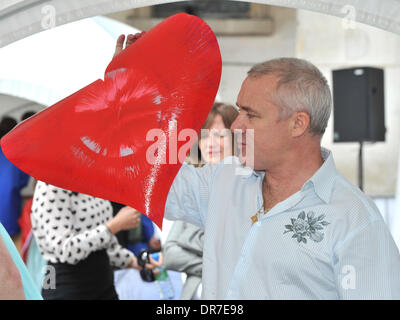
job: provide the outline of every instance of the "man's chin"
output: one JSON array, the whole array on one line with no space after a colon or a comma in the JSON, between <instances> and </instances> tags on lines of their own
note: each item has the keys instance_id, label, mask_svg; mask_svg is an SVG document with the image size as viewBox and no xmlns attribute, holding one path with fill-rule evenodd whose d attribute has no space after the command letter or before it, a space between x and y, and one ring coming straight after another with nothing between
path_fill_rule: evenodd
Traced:
<instances>
[{"instance_id":1,"label":"man's chin","mask_svg":"<svg viewBox=\"0 0 400 320\"><path fill-rule=\"evenodd\" d=\"M244 156L239 156L239 160L242 165L246 167L250 167L250 168L254 169L254 160L255 159Z\"/></svg>"}]
</instances>

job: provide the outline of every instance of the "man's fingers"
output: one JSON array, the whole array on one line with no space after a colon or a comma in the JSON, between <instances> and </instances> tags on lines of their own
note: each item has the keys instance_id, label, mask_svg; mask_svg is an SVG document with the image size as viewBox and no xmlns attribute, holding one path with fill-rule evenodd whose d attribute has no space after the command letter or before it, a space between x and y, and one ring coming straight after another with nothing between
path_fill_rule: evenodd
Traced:
<instances>
[{"instance_id":1,"label":"man's fingers","mask_svg":"<svg viewBox=\"0 0 400 320\"><path fill-rule=\"evenodd\" d=\"M114 55L113 58L124 50L125 35L123 34L122 34L118 37L117 41ZM144 31L133 34L129 34L126 39L126 41L125 48L133 43L143 35L144 35L145 31Z\"/></svg>"},{"instance_id":2,"label":"man's fingers","mask_svg":"<svg viewBox=\"0 0 400 320\"><path fill-rule=\"evenodd\" d=\"M141 33L137 33L133 35L131 34L128 35L126 46L128 46L137 40L141 35Z\"/></svg>"},{"instance_id":3,"label":"man's fingers","mask_svg":"<svg viewBox=\"0 0 400 320\"><path fill-rule=\"evenodd\" d=\"M125 41L125 35L123 34L118 37L115 50L114 57L120 53L123 49L124 39Z\"/></svg>"},{"instance_id":4,"label":"man's fingers","mask_svg":"<svg viewBox=\"0 0 400 320\"><path fill-rule=\"evenodd\" d=\"M134 35L130 34L129 34L126 41L126 47L130 45L133 41L134 37Z\"/></svg>"}]
</instances>

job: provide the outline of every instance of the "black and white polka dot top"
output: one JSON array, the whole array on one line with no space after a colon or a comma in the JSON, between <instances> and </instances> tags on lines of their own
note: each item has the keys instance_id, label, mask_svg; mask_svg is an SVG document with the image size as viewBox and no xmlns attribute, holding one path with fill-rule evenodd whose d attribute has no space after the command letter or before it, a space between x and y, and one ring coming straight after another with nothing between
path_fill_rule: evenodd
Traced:
<instances>
[{"instance_id":1,"label":"black and white polka dot top","mask_svg":"<svg viewBox=\"0 0 400 320\"><path fill-rule=\"evenodd\" d=\"M53 263L61 263L76 264L80 261L88 257L90 253L102 249L106 249L109 256L111 265L120 268L125 268L133 256L132 252L122 247L118 242L116 237L110 233L105 223L113 218L111 202L91 196L66 190L38 181L34 192L31 216L33 233L37 242L40 251L44 259Z\"/></svg>"}]
</instances>

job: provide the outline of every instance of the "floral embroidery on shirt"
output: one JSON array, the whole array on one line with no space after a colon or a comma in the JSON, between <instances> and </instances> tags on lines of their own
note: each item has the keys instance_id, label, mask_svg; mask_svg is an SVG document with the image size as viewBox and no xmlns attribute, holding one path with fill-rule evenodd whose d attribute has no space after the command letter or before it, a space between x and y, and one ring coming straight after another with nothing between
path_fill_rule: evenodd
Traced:
<instances>
[{"instance_id":1,"label":"floral embroidery on shirt","mask_svg":"<svg viewBox=\"0 0 400 320\"><path fill-rule=\"evenodd\" d=\"M286 231L285 229L284 234L289 232L293 232L292 238L296 238L298 242L308 243L306 237L307 237L315 242L319 242L323 240L325 234L321 232L326 226L330 224L330 223L324 220L325 216L324 214L315 217L315 213L313 211L307 212L307 216L303 210L299 214L297 218L291 218L291 224L285 225Z\"/></svg>"}]
</instances>

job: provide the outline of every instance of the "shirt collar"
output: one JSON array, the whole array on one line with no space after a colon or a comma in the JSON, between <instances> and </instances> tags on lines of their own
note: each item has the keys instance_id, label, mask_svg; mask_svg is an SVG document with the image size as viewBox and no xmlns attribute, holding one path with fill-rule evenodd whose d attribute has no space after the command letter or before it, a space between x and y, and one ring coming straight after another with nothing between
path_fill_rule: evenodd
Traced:
<instances>
[{"instance_id":1,"label":"shirt collar","mask_svg":"<svg viewBox=\"0 0 400 320\"><path fill-rule=\"evenodd\" d=\"M315 192L325 203L329 203L334 183L335 177L337 173L332 153L328 149L321 147L321 155L324 161L322 165L314 174L311 178L304 183L302 190L306 190L309 186L313 187ZM258 178L264 178L265 174L265 170L251 170L248 175L242 175L243 178L249 178L250 176L254 176Z\"/></svg>"},{"instance_id":2,"label":"shirt collar","mask_svg":"<svg viewBox=\"0 0 400 320\"><path fill-rule=\"evenodd\" d=\"M324 161L322 165L307 182L303 185L302 190L306 189L308 185L312 184L315 192L325 203L329 203L331 196L334 183L337 173L332 153L327 149L321 147L321 155Z\"/></svg>"}]
</instances>

